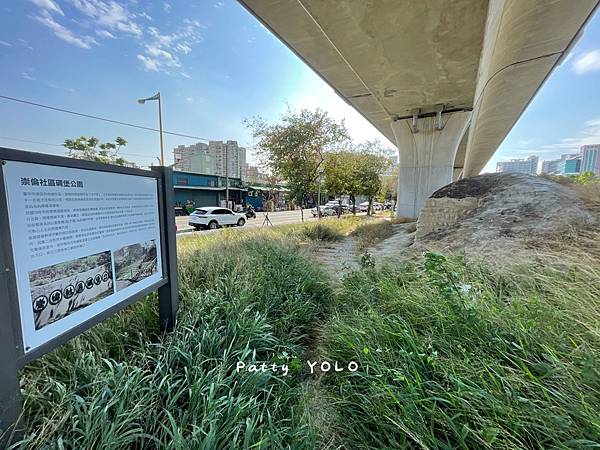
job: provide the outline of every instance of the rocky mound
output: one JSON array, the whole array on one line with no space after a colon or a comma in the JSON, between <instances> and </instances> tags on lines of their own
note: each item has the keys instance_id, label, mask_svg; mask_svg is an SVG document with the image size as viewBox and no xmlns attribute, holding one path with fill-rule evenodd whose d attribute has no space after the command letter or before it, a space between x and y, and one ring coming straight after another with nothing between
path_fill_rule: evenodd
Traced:
<instances>
[{"instance_id":1,"label":"rocky mound","mask_svg":"<svg viewBox=\"0 0 600 450\"><path fill-rule=\"evenodd\" d=\"M600 223L598 216L585 206L575 191L570 187L542 177L509 173L495 173L482 175L454 182L436 191L427 202L417 223L416 246L463 252L472 255L488 256L523 251L532 242L571 233L575 230L591 230Z\"/></svg>"}]
</instances>

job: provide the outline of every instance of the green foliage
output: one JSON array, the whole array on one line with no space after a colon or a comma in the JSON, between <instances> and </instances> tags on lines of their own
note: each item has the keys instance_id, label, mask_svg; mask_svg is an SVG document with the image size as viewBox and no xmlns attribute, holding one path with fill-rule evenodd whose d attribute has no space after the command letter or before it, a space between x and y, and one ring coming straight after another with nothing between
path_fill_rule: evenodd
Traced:
<instances>
[{"instance_id":1,"label":"green foliage","mask_svg":"<svg viewBox=\"0 0 600 450\"><path fill-rule=\"evenodd\" d=\"M382 176L391 163L382 145L377 141L363 143L357 148L359 156L359 165L360 169L357 174L357 182L360 187L359 194L364 195L369 198L370 205L368 213L371 214L372 210L372 202L375 197L379 195L383 187Z\"/></svg>"},{"instance_id":2,"label":"green foliage","mask_svg":"<svg viewBox=\"0 0 600 450\"><path fill-rule=\"evenodd\" d=\"M591 171L586 171L574 177L576 183L582 184L584 185L589 183L593 183L600 182L600 179Z\"/></svg>"},{"instance_id":3,"label":"green foliage","mask_svg":"<svg viewBox=\"0 0 600 450\"><path fill-rule=\"evenodd\" d=\"M372 201L374 197L380 194L383 187L382 180L382 175L389 166L390 162L386 151L378 140L356 145L350 145L348 149L330 152L326 154L323 166L325 179L324 187L328 194L334 196L349 195L353 202L357 195L365 195Z\"/></svg>"},{"instance_id":4,"label":"green foliage","mask_svg":"<svg viewBox=\"0 0 600 450\"><path fill-rule=\"evenodd\" d=\"M109 164L135 166L134 164L126 160L118 155L119 150L123 147L127 145L127 141L121 137L117 137L114 143L110 142L102 143L95 137L88 137L82 136L74 140L72 139L65 139L63 146L69 149L68 156L72 158L98 162Z\"/></svg>"},{"instance_id":5,"label":"green foliage","mask_svg":"<svg viewBox=\"0 0 600 450\"><path fill-rule=\"evenodd\" d=\"M379 202L390 201L397 198L399 168L398 165L389 176L382 176L382 187L378 195Z\"/></svg>"},{"instance_id":6,"label":"green foliage","mask_svg":"<svg viewBox=\"0 0 600 450\"><path fill-rule=\"evenodd\" d=\"M184 240L180 245L180 289L181 307L175 332L165 336L157 335L156 299L154 295L106 321L31 365L22 374L26 434L20 448L43 449L103 449L298 448L315 449L314 436L303 413L300 360L305 351L306 337L332 297L325 274L293 246L275 236L266 239L255 235L247 239ZM290 375L284 378L279 374L234 372L237 361L253 362L290 361Z\"/></svg>"},{"instance_id":7,"label":"green foliage","mask_svg":"<svg viewBox=\"0 0 600 450\"><path fill-rule=\"evenodd\" d=\"M600 442L600 346L600 266L587 264L573 265L568 272L533 264L498 274L476 264L466 265L464 260L427 252L423 258L413 263L375 268L370 265L346 278L336 311L322 328L321 342L323 359L359 362L358 372L327 373L323 378L322 393L337 408L326 420L332 424L330 432L340 437L329 446L339 448L479 448L500 449L547 448L596 448Z\"/></svg>"},{"instance_id":8,"label":"green foliage","mask_svg":"<svg viewBox=\"0 0 600 450\"><path fill-rule=\"evenodd\" d=\"M349 195L353 200L360 191L360 187L357 175L360 169L359 155L351 150L342 150L340 151L333 151L326 154L323 166L324 184L324 188L329 195L337 197L344 195Z\"/></svg>"},{"instance_id":9,"label":"green foliage","mask_svg":"<svg viewBox=\"0 0 600 450\"><path fill-rule=\"evenodd\" d=\"M324 159L325 152L333 146L348 139L348 134L343 122L339 123L329 117L327 113L319 109L312 111L304 109L296 113L289 110L282 115L279 122L275 124L268 124L259 118L244 122L252 131L254 137L257 141L257 149L264 162L279 178L287 180L291 198L303 204L307 194L316 191L316 181L319 169Z\"/></svg>"}]
</instances>

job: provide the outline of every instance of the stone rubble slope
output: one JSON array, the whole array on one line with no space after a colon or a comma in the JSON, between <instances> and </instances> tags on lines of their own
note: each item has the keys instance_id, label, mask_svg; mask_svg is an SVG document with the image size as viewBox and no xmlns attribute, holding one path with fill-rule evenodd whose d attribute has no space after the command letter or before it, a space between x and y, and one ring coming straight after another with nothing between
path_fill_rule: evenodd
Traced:
<instances>
[{"instance_id":1,"label":"stone rubble slope","mask_svg":"<svg viewBox=\"0 0 600 450\"><path fill-rule=\"evenodd\" d=\"M427 201L417 223L417 232L413 233L414 243L410 248L410 252L429 250L445 252L462 253L469 257L504 260L518 255L531 254L535 249L532 243L586 230L596 230L600 223L599 216L586 207L575 191L568 186L539 176L511 173L496 173L481 175L452 183L436 191ZM383 241L380 245L388 250L380 256L389 256L392 242ZM403 245L395 250L401 254Z\"/></svg>"},{"instance_id":2,"label":"stone rubble slope","mask_svg":"<svg viewBox=\"0 0 600 450\"><path fill-rule=\"evenodd\" d=\"M543 177L514 173L493 173L460 180L445 186L432 194L420 216L417 226L416 244L461 252L471 255L490 255L523 250L527 240L555 237L578 230L592 229L599 224L599 218L582 203L574 189Z\"/></svg>"}]
</instances>

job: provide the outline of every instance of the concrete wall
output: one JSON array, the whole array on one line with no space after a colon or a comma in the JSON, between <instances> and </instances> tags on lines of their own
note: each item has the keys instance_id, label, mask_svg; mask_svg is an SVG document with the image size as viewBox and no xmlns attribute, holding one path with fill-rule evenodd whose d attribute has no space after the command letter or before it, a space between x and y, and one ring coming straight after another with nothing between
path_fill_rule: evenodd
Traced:
<instances>
[{"instance_id":1,"label":"concrete wall","mask_svg":"<svg viewBox=\"0 0 600 450\"><path fill-rule=\"evenodd\" d=\"M467 214L479 206L479 199L475 197L455 198L444 197L442 198L428 198L417 222L417 228L416 237L418 238L434 231L440 230L456 223Z\"/></svg>"}]
</instances>

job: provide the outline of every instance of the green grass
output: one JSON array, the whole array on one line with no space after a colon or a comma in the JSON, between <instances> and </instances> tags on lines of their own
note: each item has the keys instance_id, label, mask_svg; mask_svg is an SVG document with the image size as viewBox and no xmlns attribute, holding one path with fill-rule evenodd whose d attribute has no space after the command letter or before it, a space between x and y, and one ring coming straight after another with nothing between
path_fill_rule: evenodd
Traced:
<instances>
[{"instance_id":1,"label":"green grass","mask_svg":"<svg viewBox=\"0 0 600 450\"><path fill-rule=\"evenodd\" d=\"M479 264L467 265L460 260L448 260L441 255L429 254L416 263L399 267L367 268L351 275L345 281L339 307L322 329L321 345L324 356L329 360L358 361L360 368L357 372L327 373L323 379L324 393L337 408L329 421L336 432L337 444L345 448L599 448L600 439L600 267L589 262L572 265L568 272L530 265L500 274L489 271Z\"/></svg>"},{"instance_id":2,"label":"green grass","mask_svg":"<svg viewBox=\"0 0 600 450\"><path fill-rule=\"evenodd\" d=\"M336 239L354 232L355 236L382 236L379 224L366 224L362 218L323 219L320 224L298 225L243 232L224 230L217 234L198 234L178 240L181 308L175 332L165 336L157 334L157 307L155 294L127 309L32 364L21 372L26 433L20 449L207 449L424 448L449 449L598 448L600 444L600 263L583 253L573 257L565 252L499 271L484 264L429 254L403 265L375 267L366 261L338 287L311 257L310 244L323 239ZM359 363L359 371L309 375L304 363L308 359ZM235 373L236 361L287 363L292 368L288 378L271 372Z\"/></svg>"},{"instance_id":3,"label":"green grass","mask_svg":"<svg viewBox=\"0 0 600 450\"><path fill-rule=\"evenodd\" d=\"M357 240L357 245L359 250L362 250L379 242L393 235L393 230L392 223L388 220L374 220L360 225L351 233Z\"/></svg>"},{"instance_id":4,"label":"green grass","mask_svg":"<svg viewBox=\"0 0 600 450\"><path fill-rule=\"evenodd\" d=\"M180 271L181 308L175 332L167 336L157 336L156 299L151 297L96 327L30 366L22 374L26 435L21 447L36 449L152 449L251 448L314 448L314 438L304 414L299 374L294 373L284 379L269 372L252 374L234 372L237 361L284 362L303 355L306 349L307 336L332 298L326 275L282 238L253 236L245 239L186 240L181 248Z\"/></svg>"}]
</instances>

